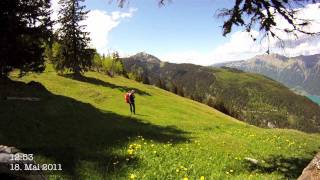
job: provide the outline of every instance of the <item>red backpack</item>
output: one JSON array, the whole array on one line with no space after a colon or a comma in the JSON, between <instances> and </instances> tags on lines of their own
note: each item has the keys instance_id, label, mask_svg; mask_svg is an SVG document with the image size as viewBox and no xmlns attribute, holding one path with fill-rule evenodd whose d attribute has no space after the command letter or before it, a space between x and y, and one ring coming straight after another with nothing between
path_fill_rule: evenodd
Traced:
<instances>
[{"instance_id":1,"label":"red backpack","mask_svg":"<svg viewBox=\"0 0 320 180\"><path fill-rule=\"evenodd\" d=\"M126 103L129 103L130 93L126 93L125 95L125 99Z\"/></svg>"}]
</instances>

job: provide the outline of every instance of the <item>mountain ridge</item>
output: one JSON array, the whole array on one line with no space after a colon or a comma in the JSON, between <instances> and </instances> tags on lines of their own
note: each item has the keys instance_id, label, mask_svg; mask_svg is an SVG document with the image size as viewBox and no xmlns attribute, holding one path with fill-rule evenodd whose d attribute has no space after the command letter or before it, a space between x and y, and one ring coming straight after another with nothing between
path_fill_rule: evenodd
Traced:
<instances>
[{"instance_id":1,"label":"mountain ridge","mask_svg":"<svg viewBox=\"0 0 320 180\"><path fill-rule=\"evenodd\" d=\"M314 55L290 57L287 57L279 55L259 55L254 57L247 60L237 61L215 64L214 67L219 67L224 66L239 69L248 72L258 73L264 75L280 82L292 89L302 89L310 95L316 95L320 96L320 54L314 54Z\"/></svg>"}]
</instances>

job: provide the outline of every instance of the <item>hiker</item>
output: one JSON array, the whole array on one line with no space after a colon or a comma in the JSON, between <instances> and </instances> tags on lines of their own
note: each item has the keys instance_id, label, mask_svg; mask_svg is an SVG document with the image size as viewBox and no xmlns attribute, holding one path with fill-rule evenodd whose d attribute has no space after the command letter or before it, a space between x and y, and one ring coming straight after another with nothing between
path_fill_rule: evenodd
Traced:
<instances>
[{"instance_id":1,"label":"hiker","mask_svg":"<svg viewBox=\"0 0 320 180\"><path fill-rule=\"evenodd\" d=\"M134 90L130 90L132 91L127 92L125 96L125 99L128 104L129 102L130 107L130 111L132 114L132 111L135 115L135 102L134 98L135 100L135 94L134 96L135 91Z\"/></svg>"}]
</instances>

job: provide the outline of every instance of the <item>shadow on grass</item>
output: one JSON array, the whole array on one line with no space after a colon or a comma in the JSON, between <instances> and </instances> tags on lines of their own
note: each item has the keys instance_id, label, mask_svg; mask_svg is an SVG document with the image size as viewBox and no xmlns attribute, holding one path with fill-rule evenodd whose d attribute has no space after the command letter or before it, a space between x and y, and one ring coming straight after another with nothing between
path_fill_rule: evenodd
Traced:
<instances>
[{"instance_id":1,"label":"shadow on grass","mask_svg":"<svg viewBox=\"0 0 320 180\"><path fill-rule=\"evenodd\" d=\"M71 74L66 74L61 76L83 82L85 82L89 83L106 87L114 89L117 89L121 91L122 92L127 92L131 90L135 90L136 93L142 95L146 95L150 96L150 94L146 92L139 89L126 86L119 86L108 82L102 81L102 80L91 77L82 76Z\"/></svg>"},{"instance_id":2,"label":"shadow on grass","mask_svg":"<svg viewBox=\"0 0 320 180\"><path fill-rule=\"evenodd\" d=\"M89 104L81 102L71 98L50 93L48 90L39 83L34 82L28 83L10 81L3 85L2 83L0 91L2 95L22 97L37 97L41 99L40 101L5 100L0 98L0 144L17 147L26 153L32 153L36 155L41 155L56 162L62 164L63 173L71 176L75 179L80 179L81 170L79 170L79 164L82 162L95 165L94 170L107 177L111 174L124 171L121 165L117 166L110 165L115 160L123 161L127 158L123 155L117 154L112 150L122 149L129 143L131 139L137 136L142 136L146 139L162 143L169 141L176 143L184 142L188 139L184 136L188 133L172 127L163 127L143 122L136 118L132 118L106 111L100 110Z\"/></svg>"},{"instance_id":3,"label":"shadow on grass","mask_svg":"<svg viewBox=\"0 0 320 180\"><path fill-rule=\"evenodd\" d=\"M290 179L294 179L298 178L301 174L303 170L309 163L312 159L314 157L307 158L287 157L286 157L278 155L276 156L272 156L266 159L265 158L265 163L263 163L253 164L246 161L248 171L253 172L267 173L267 174L275 172L276 173L282 174L285 178Z\"/></svg>"}]
</instances>

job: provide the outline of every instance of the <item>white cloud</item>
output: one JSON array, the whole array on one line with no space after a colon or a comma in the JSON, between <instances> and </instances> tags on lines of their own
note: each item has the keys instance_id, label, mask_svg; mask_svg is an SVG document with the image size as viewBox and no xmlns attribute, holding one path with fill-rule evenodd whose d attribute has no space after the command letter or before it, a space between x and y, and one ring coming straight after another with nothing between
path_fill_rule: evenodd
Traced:
<instances>
[{"instance_id":1,"label":"white cloud","mask_svg":"<svg viewBox=\"0 0 320 180\"><path fill-rule=\"evenodd\" d=\"M206 53L200 53L196 51L178 52L169 53L161 57L162 60L177 63L190 63L202 65L209 65L214 63L221 62L228 60L240 60L251 57L262 52L261 47L257 46L250 35L246 32L239 32L241 31L231 34L230 41L219 46L210 52ZM257 37L259 33L256 31L254 31L250 34L254 37Z\"/></svg>"},{"instance_id":2,"label":"white cloud","mask_svg":"<svg viewBox=\"0 0 320 180\"><path fill-rule=\"evenodd\" d=\"M205 65L209 62L211 61L211 59L209 54L200 53L196 51L186 51L182 52L173 52L166 54L162 56L160 54L159 58L163 61L168 61L174 63L190 63L194 64Z\"/></svg>"},{"instance_id":3,"label":"white cloud","mask_svg":"<svg viewBox=\"0 0 320 180\"><path fill-rule=\"evenodd\" d=\"M89 32L90 33L89 37L91 38L91 46L97 49L99 53L108 53L108 37L110 32L120 24L123 19L127 18L131 18L136 10L138 9L133 8L129 8L128 12L114 11L109 13L109 12L101 10L91 10L87 15L87 19L80 23L86 25L86 27L85 31ZM58 3L59 0L52 0L52 7L51 7L53 12L51 17L54 21L58 19L58 12L60 7ZM59 26L57 23L54 27L56 30Z\"/></svg>"},{"instance_id":4,"label":"white cloud","mask_svg":"<svg viewBox=\"0 0 320 180\"><path fill-rule=\"evenodd\" d=\"M108 38L109 34L114 28L118 26L123 19L127 18L131 18L136 10L137 9L130 9L129 12L122 12L116 11L109 13L105 11L97 10L93 10L88 13L88 18L83 22L86 26L87 24L86 31L90 32L91 43L93 47L94 47L101 53L107 53L108 51Z\"/></svg>"},{"instance_id":5,"label":"white cloud","mask_svg":"<svg viewBox=\"0 0 320 180\"><path fill-rule=\"evenodd\" d=\"M268 49L269 45L271 53L276 53L288 56L308 55L313 54L320 53L320 36L307 36L299 33L298 38L280 31L278 33L281 39L283 39L285 43L284 49L280 47L277 39L273 38L269 39L269 43L266 38L262 41L253 41L249 34L246 32L239 31L231 34L230 39L227 43L222 44L211 51L211 52L203 54L196 51L186 52L181 52L169 53L161 57L163 60L178 63L186 62L203 65L208 65L221 62L247 59L256 55L265 53ZM320 3L316 4L310 4L305 7L299 12L298 17L304 19L310 19L314 21L309 26L304 29L313 32L320 32ZM290 25L281 17L277 15L276 20L278 25L277 28L290 28ZM259 37L262 35L257 31L252 31L251 34L254 37Z\"/></svg>"}]
</instances>

